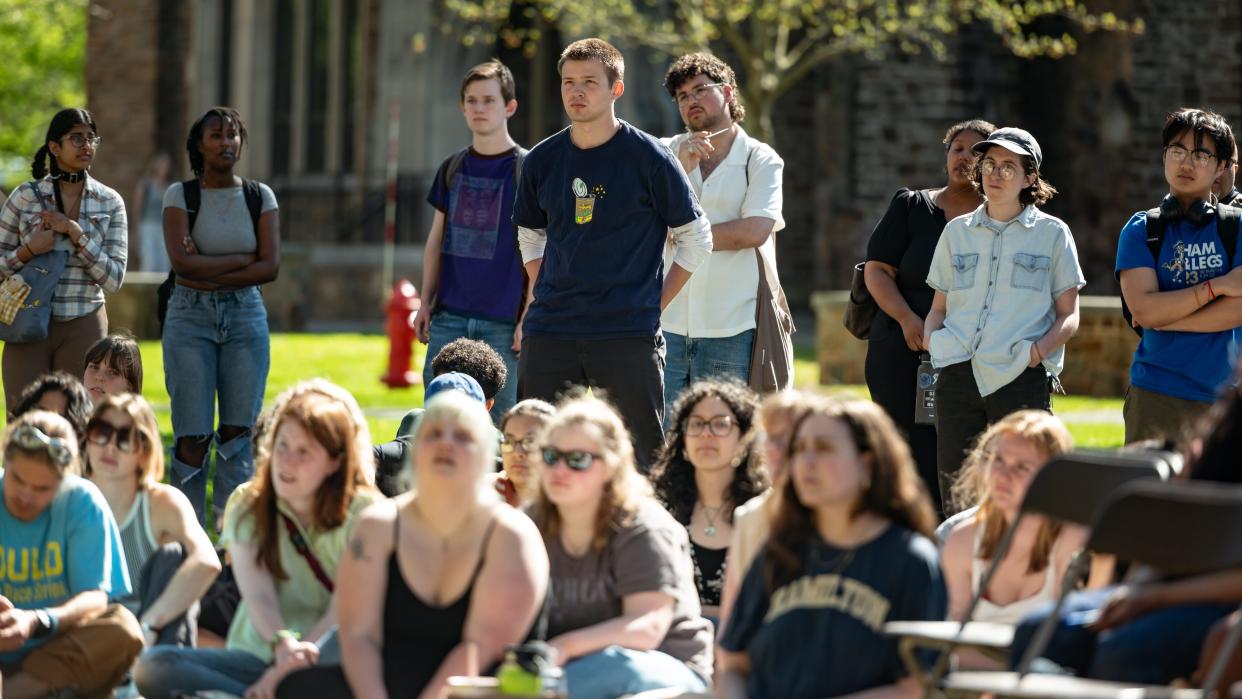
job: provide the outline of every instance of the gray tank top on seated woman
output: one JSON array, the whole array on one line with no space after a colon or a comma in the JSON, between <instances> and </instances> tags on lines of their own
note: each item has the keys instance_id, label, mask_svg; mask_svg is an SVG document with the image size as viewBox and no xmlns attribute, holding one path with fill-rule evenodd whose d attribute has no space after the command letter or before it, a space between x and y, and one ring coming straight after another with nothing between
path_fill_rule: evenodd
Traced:
<instances>
[{"instance_id":1,"label":"gray tank top on seated woman","mask_svg":"<svg viewBox=\"0 0 1242 699\"><path fill-rule=\"evenodd\" d=\"M209 255L218 255L255 253L257 249L257 232L254 230L242 186L226 188L201 188L201 207L190 235L199 253ZM175 182L166 190L162 206L187 210L182 182ZM266 184L258 183L262 198L261 212L265 213L278 208L274 193Z\"/></svg>"}]
</instances>

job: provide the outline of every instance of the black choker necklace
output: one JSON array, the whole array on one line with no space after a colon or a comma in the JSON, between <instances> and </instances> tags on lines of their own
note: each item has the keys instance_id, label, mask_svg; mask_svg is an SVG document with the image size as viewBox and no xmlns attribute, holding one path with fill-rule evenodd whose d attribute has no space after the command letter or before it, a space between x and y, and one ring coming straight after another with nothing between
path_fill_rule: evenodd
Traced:
<instances>
[{"instance_id":1,"label":"black choker necklace","mask_svg":"<svg viewBox=\"0 0 1242 699\"><path fill-rule=\"evenodd\" d=\"M68 172L61 170L53 177L67 183L77 183L83 181L88 176L85 170L77 172Z\"/></svg>"}]
</instances>

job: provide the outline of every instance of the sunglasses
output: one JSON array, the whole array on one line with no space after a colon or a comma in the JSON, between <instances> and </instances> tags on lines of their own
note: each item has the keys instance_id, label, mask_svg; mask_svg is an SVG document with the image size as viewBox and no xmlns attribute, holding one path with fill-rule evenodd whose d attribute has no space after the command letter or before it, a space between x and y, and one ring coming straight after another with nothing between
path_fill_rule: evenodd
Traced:
<instances>
[{"instance_id":1,"label":"sunglasses","mask_svg":"<svg viewBox=\"0 0 1242 699\"><path fill-rule=\"evenodd\" d=\"M117 448L124 453L132 453L138 449L141 434L133 426L121 428L101 419L89 421L86 430L87 441L98 446L107 446L115 437Z\"/></svg>"},{"instance_id":2,"label":"sunglasses","mask_svg":"<svg viewBox=\"0 0 1242 699\"><path fill-rule=\"evenodd\" d=\"M67 466L72 459L72 452L68 442L62 438L50 437L38 428L29 424L20 426L14 430L10 437L10 442L25 451L45 451L55 463L61 466Z\"/></svg>"},{"instance_id":3,"label":"sunglasses","mask_svg":"<svg viewBox=\"0 0 1242 699\"><path fill-rule=\"evenodd\" d=\"M582 472L590 468L595 459L601 458L598 455L579 450L562 451L552 447L545 447L542 451L542 456L546 465L551 467L562 461L572 470Z\"/></svg>"}]
</instances>

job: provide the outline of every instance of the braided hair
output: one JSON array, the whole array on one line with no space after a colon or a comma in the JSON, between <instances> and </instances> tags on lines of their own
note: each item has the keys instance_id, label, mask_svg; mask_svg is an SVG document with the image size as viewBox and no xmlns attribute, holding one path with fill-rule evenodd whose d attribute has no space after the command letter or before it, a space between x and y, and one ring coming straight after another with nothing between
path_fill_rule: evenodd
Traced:
<instances>
[{"instance_id":1,"label":"braided hair","mask_svg":"<svg viewBox=\"0 0 1242 699\"><path fill-rule=\"evenodd\" d=\"M243 148L247 139L247 131L237 110L226 106L218 106L210 109L202 116L192 124L187 139L186 146L191 168L196 177L202 178L204 171L203 155L198 148L202 140L203 133L207 121L214 118L220 120L222 125L231 124L236 128Z\"/></svg>"},{"instance_id":2,"label":"braided hair","mask_svg":"<svg viewBox=\"0 0 1242 699\"><path fill-rule=\"evenodd\" d=\"M56 158L52 157L48 146L49 142L59 141L67 135L76 125L83 124L89 126L92 132L98 134L95 121L89 110L82 108L66 108L58 112L52 119L49 125L43 145L37 150L33 158L31 171L34 179L38 180L43 178L50 172L54 177L60 175L62 171L57 164Z\"/></svg>"}]
</instances>

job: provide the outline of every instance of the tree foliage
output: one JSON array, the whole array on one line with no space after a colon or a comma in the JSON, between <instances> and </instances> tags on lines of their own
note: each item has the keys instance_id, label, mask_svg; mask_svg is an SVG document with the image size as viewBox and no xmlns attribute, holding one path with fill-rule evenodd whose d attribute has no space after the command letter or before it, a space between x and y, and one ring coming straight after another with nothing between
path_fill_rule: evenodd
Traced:
<instances>
[{"instance_id":1,"label":"tree foliage","mask_svg":"<svg viewBox=\"0 0 1242 699\"><path fill-rule=\"evenodd\" d=\"M573 35L590 35L619 39L670 54L708 49L734 56L743 98L759 123L758 135L771 132L770 110L775 100L802 81L813 69L845 54L877 55L886 49L946 57L950 39L964 26L980 23L998 36L1008 50L1020 57L1060 57L1077 52L1077 33L1103 31L1142 33L1142 19L1125 20L1109 12L1094 13L1077 0L508 0L444 0L454 18L442 27L445 32L459 31L467 45L498 37L510 47L524 47L532 54L541 38L540 19ZM1053 35L1035 29L1040 21L1050 18L1066 19L1076 30Z\"/></svg>"},{"instance_id":2,"label":"tree foliage","mask_svg":"<svg viewBox=\"0 0 1242 699\"><path fill-rule=\"evenodd\" d=\"M85 104L84 65L88 0L0 0L0 53L5 59L0 75L0 177L8 185L29 176L29 161L44 136L50 117L60 108Z\"/></svg>"}]
</instances>

